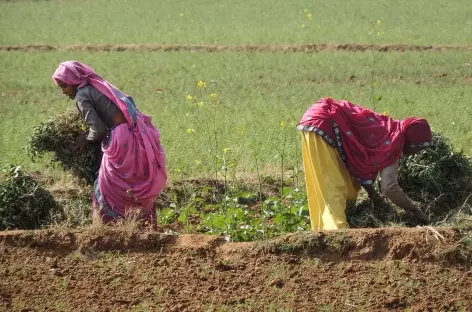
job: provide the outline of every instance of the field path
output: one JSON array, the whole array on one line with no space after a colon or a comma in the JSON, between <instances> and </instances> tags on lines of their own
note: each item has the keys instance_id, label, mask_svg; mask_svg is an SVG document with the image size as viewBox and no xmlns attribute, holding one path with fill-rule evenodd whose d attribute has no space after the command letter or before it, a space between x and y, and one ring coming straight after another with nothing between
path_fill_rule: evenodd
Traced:
<instances>
[{"instance_id":1,"label":"field path","mask_svg":"<svg viewBox=\"0 0 472 312\"><path fill-rule=\"evenodd\" d=\"M187 51L222 52L230 51L233 52L312 52L335 51L363 52L367 51L390 52L423 51L472 51L472 45L418 45L398 44L386 45L364 44L338 44L334 45L326 44L298 45L194 45L156 44L79 44L77 45L0 45L0 51L80 51L94 52L107 51L132 51L136 52L143 51L151 52L156 51L174 52Z\"/></svg>"}]
</instances>

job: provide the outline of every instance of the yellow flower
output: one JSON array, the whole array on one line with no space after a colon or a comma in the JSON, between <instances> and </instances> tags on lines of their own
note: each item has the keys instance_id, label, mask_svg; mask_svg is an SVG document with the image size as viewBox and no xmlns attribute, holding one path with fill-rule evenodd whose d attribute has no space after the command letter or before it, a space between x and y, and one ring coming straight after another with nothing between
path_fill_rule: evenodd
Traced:
<instances>
[{"instance_id":1,"label":"yellow flower","mask_svg":"<svg viewBox=\"0 0 472 312\"><path fill-rule=\"evenodd\" d=\"M198 104L197 102L197 106L200 108L201 108L205 105L204 104L201 100Z\"/></svg>"},{"instance_id":2,"label":"yellow flower","mask_svg":"<svg viewBox=\"0 0 472 312\"><path fill-rule=\"evenodd\" d=\"M388 111L384 111L383 114L383 115L388 116L390 116L390 113Z\"/></svg>"},{"instance_id":3,"label":"yellow flower","mask_svg":"<svg viewBox=\"0 0 472 312\"><path fill-rule=\"evenodd\" d=\"M281 121L280 126L281 128L285 128L286 126L286 121Z\"/></svg>"},{"instance_id":4,"label":"yellow flower","mask_svg":"<svg viewBox=\"0 0 472 312\"><path fill-rule=\"evenodd\" d=\"M187 130L188 135L189 134L192 134L196 131L194 129L190 128L188 129Z\"/></svg>"},{"instance_id":5,"label":"yellow flower","mask_svg":"<svg viewBox=\"0 0 472 312\"><path fill-rule=\"evenodd\" d=\"M385 32L377 32L377 36L380 37L385 34L383 33Z\"/></svg>"},{"instance_id":6,"label":"yellow flower","mask_svg":"<svg viewBox=\"0 0 472 312\"><path fill-rule=\"evenodd\" d=\"M184 13L180 13L180 17L183 17L184 15Z\"/></svg>"},{"instance_id":7,"label":"yellow flower","mask_svg":"<svg viewBox=\"0 0 472 312\"><path fill-rule=\"evenodd\" d=\"M224 154L229 153L231 150L231 148L225 147L223 150Z\"/></svg>"},{"instance_id":8,"label":"yellow flower","mask_svg":"<svg viewBox=\"0 0 472 312\"><path fill-rule=\"evenodd\" d=\"M243 127L241 131L241 134L245 134L246 133L246 129Z\"/></svg>"},{"instance_id":9,"label":"yellow flower","mask_svg":"<svg viewBox=\"0 0 472 312\"><path fill-rule=\"evenodd\" d=\"M199 166L203 163L202 162L201 160L195 160L196 165Z\"/></svg>"},{"instance_id":10,"label":"yellow flower","mask_svg":"<svg viewBox=\"0 0 472 312\"><path fill-rule=\"evenodd\" d=\"M382 21L381 20L377 20L376 23L377 25L381 25Z\"/></svg>"},{"instance_id":11,"label":"yellow flower","mask_svg":"<svg viewBox=\"0 0 472 312\"><path fill-rule=\"evenodd\" d=\"M304 9L304 12L305 14L309 12L309 10L308 9Z\"/></svg>"},{"instance_id":12,"label":"yellow flower","mask_svg":"<svg viewBox=\"0 0 472 312\"><path fill-rule=\"evenodd\" d=\"M190 95L187 95L186 98L186 99L190 101L194 98Z\"/></svg>"},{"instance_id":13,"label":"yellow flower","mask_svg":"<svg viewBox=\"0 0 472 312\"><path fill-rule=\"evenodd\" d=\"M206 82L205 82L201 80L199 82L198 80L197 86L200 88L205 88L206 86Z\"/></svg>"},{"instance_id":14,"label":"yellow flower","mask_svg":"<svg viewBox=\"0 0 472 312\"><path fill-rule=\"evenodd\" d=\"M216 93L212 92L210 95L210 96L212 100L216 100L217 96Z\"/></svg>"},{"instance_id":15,"label":"yellow flower","mask_svg":"<svg viewBox=\"0 0 472 312\"><path fill-rule=\"evenodd\" d=\"M305 24L301 24L301 28L305 28Z\"/></svg>"},{"instance_id":16,"label":"yellow flower","mask_svg":"<svg viewBox=\"0 0 472 312\"><path fill-rule=\"evenodd\" d=\"M307 13L307 17L310 21L312 19L312 15L310 12L308 15Z\"/></svg>"}]
</instances>

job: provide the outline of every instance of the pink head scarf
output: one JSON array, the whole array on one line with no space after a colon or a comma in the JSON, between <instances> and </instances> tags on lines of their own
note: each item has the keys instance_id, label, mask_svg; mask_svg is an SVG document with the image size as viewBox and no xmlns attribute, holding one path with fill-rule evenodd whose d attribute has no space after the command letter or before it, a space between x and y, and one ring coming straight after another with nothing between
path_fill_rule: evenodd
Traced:
<instances>
[{"instance_id":1,"label":"pink head scarf","mask_svg":"<svg viewBox=\"0 0 472 312\"><path fill-rule=\"evenodd\" d=\"M80 88L90 84L107 97L120 108L129 124L134 124L136 120L135 112L137 109L132 98L122 92L109 82L105 80L100 76L89 66L77 61L67 61L61 63L52 76L53 80L57 85L59 80L60 81L66 84L76 86Z\"/></svg>"}]
</instances>

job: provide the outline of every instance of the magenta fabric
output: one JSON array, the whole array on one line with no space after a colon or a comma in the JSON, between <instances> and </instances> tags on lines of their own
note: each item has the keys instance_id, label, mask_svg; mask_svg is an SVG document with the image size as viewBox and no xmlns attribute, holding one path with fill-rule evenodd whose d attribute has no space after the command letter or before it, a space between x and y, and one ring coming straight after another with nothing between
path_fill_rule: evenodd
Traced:
<instances>
[{"instance_id":1,"label":"magenta fabric","mask_svg":"<svg viewBox=\"0 0 472 312\"><path fill-rule=\"evenodd\" d=\"M125 124L120 125L114 128L102 144L103 156L95 191L95 202L96 214L100 211L100 215L104 221L120 218L126 218L134 214L133 218L149 220L153 225L157 225L153 204L156 197L165 186L167 179L165 164L165 151L160 143L160 136L158 131L151 123L151 119L147 116L138 115L136 128Z\"/></svg>"},{"instance_id":2,"label":"magenta fabric","mask_svg":"<svg viewBox=\"0 0 472 312\"><path fill-rule=\"evenodd\" d=\"M77 85L79 88L91 84L117 105L126 117L128 123L119 125L113 128L102 143L103 156L98 176L95 183L94 202L94 213L101 216L104 222L108 222L133 215L141 219L146 219L156 226L157 222L156 215L153 205L156 198L167 182L166 161L166 153L160 142L160 134L157 128L153 125L151 116L140 113L136 107L133 99L126 95L95 73L92 68L79 62L69 61L60 64L53 76L54 81L59 80L67 84Z\"/></svg>"},{"instance_id":3,"label":"magenta fabric","mask_svg":"<svg viewBox=\"0 0 472 312\"><path fill-rule=\"evenodd\" d=\"M338 149L351 174L363 184L372 184L380 170L396 162L402 155L405 145L422 149L432 145L432 133L428 122L421 118L410 118L403 120L395 120L388 116L379 114L373 111L351 103L345 100L339 101L329 98L322 98L305 112L297 128L304 131L314 131L323 137L329 144Z\"/></svg>"}]
</instances>

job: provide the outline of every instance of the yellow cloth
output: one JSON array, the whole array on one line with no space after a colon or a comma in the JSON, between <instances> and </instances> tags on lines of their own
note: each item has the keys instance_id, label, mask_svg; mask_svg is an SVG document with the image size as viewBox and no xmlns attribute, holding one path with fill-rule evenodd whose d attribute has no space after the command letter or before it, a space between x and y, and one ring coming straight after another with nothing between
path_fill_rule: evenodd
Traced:
<instances>
[{"instance_id":1,"label":"yellow cloth","mask_svg":"<svg viewBox=\"0 0 472 312\"><path fill-rule=\"evenodd\" d=\"M303 156L308 202L310 214L312 230L329 230L345 228L349 227L346 218L345 212L348 199L353 200L357 198L360 187L360 185L356 180L352 178L344 163L340 158L337 150L324 141L319 135L313 132L302 132L302 138Z\"/></svg>"}]
</instances>

